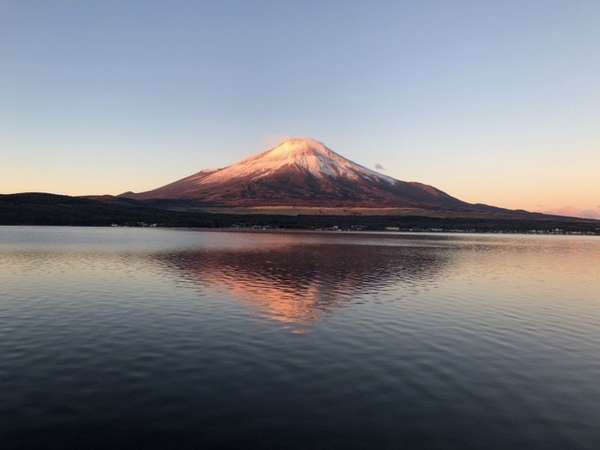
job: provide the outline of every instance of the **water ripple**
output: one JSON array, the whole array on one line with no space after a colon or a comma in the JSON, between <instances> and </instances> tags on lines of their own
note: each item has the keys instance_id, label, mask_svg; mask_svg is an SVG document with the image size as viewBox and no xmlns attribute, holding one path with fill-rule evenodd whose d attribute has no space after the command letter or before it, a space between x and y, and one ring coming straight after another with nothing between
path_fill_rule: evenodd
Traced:
<instances>
[{"instance_id":1,"label":"water ripple","mask_svg":"<svg viewBox=\"0 0 600 450\"><path fill-rule=\"evenodd\" d=\"M600 440L600 357L600 240L592 238L460 235L389 235L294 233L239 233L155 230L0 227L0 436L3 448L240 448L252 443L253 448L468 448L596 449Z\"/></svg>"}]
</instances>

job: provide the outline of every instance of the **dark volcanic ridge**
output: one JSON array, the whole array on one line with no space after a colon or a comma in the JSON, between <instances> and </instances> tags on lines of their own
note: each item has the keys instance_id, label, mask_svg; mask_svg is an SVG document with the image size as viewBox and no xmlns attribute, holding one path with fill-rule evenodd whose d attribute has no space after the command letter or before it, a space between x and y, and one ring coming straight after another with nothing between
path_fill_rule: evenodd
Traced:
<instances>
[{"instance_id":1,"label":"dark volcanic ridge","mask_svg":"<svg viewBox=\"0 0 600 450\"><path fill-rule=\"evenodd\" d=\"M449 214L433 213L429 215L416 214L398 215L339 215L329 214L317 215L241 214L231 210L228 214L203 211L196 209L174 211L158 207L153 201L142 201L109 196L91 197L73 197L42 193L20 193L22 194L0 195L0 225L57 225L80 226L145 226L223 228L231 227L242 228L303 229L307 230L328 229L379 231L392 229L400 231L458 231L481 232L548 232L600 234L600 221L534 214L506 217L492 215L476 217L459 213Z\"/></svg>"}]
</instances>

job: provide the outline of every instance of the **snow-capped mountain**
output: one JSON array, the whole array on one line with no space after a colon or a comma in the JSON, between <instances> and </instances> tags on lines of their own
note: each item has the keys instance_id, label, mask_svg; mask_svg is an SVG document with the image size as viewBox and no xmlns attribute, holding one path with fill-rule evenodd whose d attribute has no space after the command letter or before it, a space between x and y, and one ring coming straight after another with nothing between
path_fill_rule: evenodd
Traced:
<instances>
[{"instance_id":1,"label":"snow-capped mountain","mask_svg":"<svg viewBox=\"0 0 600 450\"><path fill-rule=\"evenodd\" d=\"M303 206L352 207L409 207L426 208L469 209L474 206L461 201L433 187L421 183L400 181L372 170L348 160L314 139L295 138L286 140L275 147L237 163L217 170L205 170L154 190L140 193L129 192L121 196L142 200L154 199L195 200L208 205L239 206Z\"/></svg>"}]
</instances>

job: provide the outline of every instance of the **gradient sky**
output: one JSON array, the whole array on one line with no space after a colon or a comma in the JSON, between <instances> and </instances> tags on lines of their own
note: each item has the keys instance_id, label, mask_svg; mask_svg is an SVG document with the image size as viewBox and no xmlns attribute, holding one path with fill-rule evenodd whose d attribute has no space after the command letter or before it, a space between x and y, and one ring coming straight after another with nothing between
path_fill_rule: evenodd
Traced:
<instances>
[{"instance_id":1,"label":"gradient sky","mask_svg":"<svg viewBox=\"0 0 600 450\"><path fill-rule=\"evenodd\" d=\"M312 136L348 158L370 167L381 165L384 173L403 180L430 183L462 199L505 207L600 216L600 1L586 1L308 1L64 1L0 0L0 192L41 191L71 194L117 193L150 189L206 168L220 167L257 152L289 136Z\"/></svg>"}]
</instances>

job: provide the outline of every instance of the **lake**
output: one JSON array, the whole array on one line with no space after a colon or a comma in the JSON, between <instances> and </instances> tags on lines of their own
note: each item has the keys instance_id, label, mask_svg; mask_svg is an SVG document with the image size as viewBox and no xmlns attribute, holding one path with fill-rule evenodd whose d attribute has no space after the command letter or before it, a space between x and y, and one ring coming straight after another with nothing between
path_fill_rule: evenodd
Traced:
<instances>
[{"instance_id":1,"label":"lake","mask_svg":"<svg viewBox=\"0 0 600 450\"><path fill-rule=\"evenodd\" d=\"M4 449L121 448L152 449L252 448L267 449L600 449L600 237L560 236L226 232L185 230L106 228L0 227L0 448Z\"/></svg>"}]
</instances>

